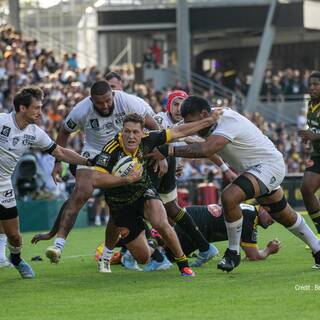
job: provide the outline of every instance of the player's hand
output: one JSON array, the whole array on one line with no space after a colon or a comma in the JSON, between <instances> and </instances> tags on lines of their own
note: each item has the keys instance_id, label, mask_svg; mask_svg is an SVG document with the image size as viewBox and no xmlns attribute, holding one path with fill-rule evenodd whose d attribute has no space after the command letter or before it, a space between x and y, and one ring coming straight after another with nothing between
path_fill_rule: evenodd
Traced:
<instances>
[{"instance_id":1,"label":"player's hand","mask_svg":"<svg viewBox=\"0 0 320 320\"><path fill-rule=\"evenodd\" d=\"M56 162L53 169L52 173L52 177L55 183L56 185L57 183L58 182L62 182L61 176L62 174L62 166L61 162Z\"/></svg>"},{"instance_id":2,"label":"player's hand","mask_svg":"<svg viewBox=\"0 0 320 320\"><path fill-rule=\"evenodd\" d=\"M31 238L31 242L32 244L36 244L40 241L45 240L49 240L53 238L53 234L52 236L50 233L42 233L34 235L32 239Z\"/></svg>"},{"instance_id":3,"label":"player's hand","mask_svg":"<svg viewBox=\"0 0 320 320\"><path fill-rule=\"evenodd\" d=\"M149 158L151 160L150 164L152 164L156 161L160 161L166 158L165 157L157 148L154 148L151 152L146 155L146 158Z\"/></svg>"},{"instance_id":4,"label":"player's hand","mask_svg":"<svg viewBox=\"0 0 320 320\"><path fill-rule=\"evenodd\" d=\"M142 176L143 169L142 167L138 168L134 167L125 178L126 178L128 183L132 183L136 182L140 180Z\"/></svg>"},{"instance_id":5,"label":"player's hand","mask_svg":"<svg viewBox=\"0 0 320 320\"><path fill-rule=\"evenodd\" d=\"M178 163L180 164L177 165L176 172L176 177L181 177L183 174L183 164Z\"/></svg>"},{"instance_id":6,"label":"player's hand","mask_svg":"<svg viewBox=\"0 0 320 320\"><path fill-rule=\"evenodd\" d=\"M224 176L226 180L230 183L234 181L234 180L239 176L235 173L230 169L229 169L223 173Z\"/></svg>"},{"instance_id":7,"label":"player's hand","mask_svg":"<svg viewBox=\"0 0 320 320\"><path fill-rule=\"evenodd\" d=\"M319 135L315 133L310 130L300 130L299 132L298 130L298 135L301 137L304 142L310 140L310 141L314 141L318 139L319 139Z\"/></svg>"},{"instance_id":8,"label":"player's hand","mask_svg":"<svg viewBox=\"0 0 320 320\"><path fill-rule=\"evenodd\" d=\"M166 159L161 159L163 160L157 160L154 164L153 166L154 172L157 172L159 177L161 177L168 172L168 164Z\"/></svg>"},{"instance_id":9,"label":"player's hand","mask_svg":"<svg viewBox=\"0 0 320 320\"><path fill-rule=\"evenodd\" d=\"M281 246L281 242L277 239L274 239L267 244L267 248L269 249L269 253L271 254L275 254L280 250Z\"/></svg>"},{"instance_id":10,"label":"player's hand","mask_svg":"<svg viewBox=\"0 0 320 320\"><path fill-rule=\"evenodd\" d=\"M211 113L209 117L212 122L212 124L216 123L219 119L223 113L223 108L221 107L217 107L219 108L215 108L212 113Z\"/></svg>"}]
</instances>

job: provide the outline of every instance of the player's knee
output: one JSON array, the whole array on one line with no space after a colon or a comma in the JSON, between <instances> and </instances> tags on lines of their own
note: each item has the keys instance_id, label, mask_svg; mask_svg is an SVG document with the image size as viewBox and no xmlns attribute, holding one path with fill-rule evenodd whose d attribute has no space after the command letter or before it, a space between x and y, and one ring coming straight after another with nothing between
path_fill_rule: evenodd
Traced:
<instances>
[{"instance_id":1,"label":"player's knee","mask_svg":"<svg viewBox=\"0 0 320 320\"><path fill-rule=\"evenodd\" d=\"M20 233L18 232L14 232L7 234L8 242L12 245L16 247L20 247L22 244L22 238Z\"/></svg>"}]
</instances>

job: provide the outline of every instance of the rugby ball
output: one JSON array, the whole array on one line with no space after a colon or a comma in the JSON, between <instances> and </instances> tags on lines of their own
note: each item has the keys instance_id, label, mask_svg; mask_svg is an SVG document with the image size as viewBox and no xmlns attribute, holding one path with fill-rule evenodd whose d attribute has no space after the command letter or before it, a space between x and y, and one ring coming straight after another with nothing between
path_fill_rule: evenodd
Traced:
<instances>
[{"instance_id":1,"label":"rugby ball","mask_svg":"<svg viewBox=\"0 0 320 320\"><path fill-rule=\"evenodd\" d=\"M125 156L119 160L113 168L112 173L112 175L120 177L124 177L128 175L130 171L134 168L138 169L141 168L141 164L139 162L137 158L133 158L130 156Z\"/></svg>"}]
</instances>

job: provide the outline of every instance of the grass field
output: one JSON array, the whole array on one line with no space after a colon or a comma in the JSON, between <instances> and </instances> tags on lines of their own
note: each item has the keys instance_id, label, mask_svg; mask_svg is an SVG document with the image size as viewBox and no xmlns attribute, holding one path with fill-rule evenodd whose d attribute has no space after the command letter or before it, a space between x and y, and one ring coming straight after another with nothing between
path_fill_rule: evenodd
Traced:
<instances>
[{"instance_id":1,"label":"grass field","mask_svg":"<svg viewBox=\"0 0 320 320\"><path fill-rule=\"evenodd\" d=\"M276 237L282 240L283 246L279 254L272 256L267 261L255 262L243 261L237 269L228 275L216 269L217 259L196 270L197 276L192 279L185 279L180 276L175 266L167 271L148 273L129 271L120 266L113 266L111 274L98 274L93 256L96 247L103 238L104 228L77 229L72 232L59 265L52 265L44 258L44 250L51 242L41 243L35 246L30 244L31 233L24 234L24 247L23 256L29 261L32 256L41 255L45 261L31 263L37 275L36 279L22 280L14 268L0 269L0 320L24 319L68 320L97 319L169 319L293 319L318 319L320 300L320 271L312 270L313 259L311 259L310 252L304 249L304 245L278 225L273 225L268 231L260 230L259 241L261 247L269 240ZM226 246L226 241L216 245L222 253ZM299 285L311 285L305 290L297 290Z\"/></svg>"}]
</instances>

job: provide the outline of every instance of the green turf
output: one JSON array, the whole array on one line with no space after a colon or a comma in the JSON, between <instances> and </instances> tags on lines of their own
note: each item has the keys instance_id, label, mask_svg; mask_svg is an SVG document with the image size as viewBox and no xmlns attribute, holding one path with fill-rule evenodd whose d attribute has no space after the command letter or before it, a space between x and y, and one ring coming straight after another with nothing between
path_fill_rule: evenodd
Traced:
<instances>
[{"instance_id":1,"label":"green turf","mask_svg":"<svg viewBox=\"0 0 320 320\"><path fill-rule=\"evenodd\" d=\"M243 261L238 269L228 275L216 269L217 259L196 270L197 276L192 279L182 278L175 267L167 271L150 273L137 272L126 270L119 266L113 266L111 274L98 274L93 256L96 247L103 237L104 228L75 229L71 234L60 265L50 265L47 260L31 263L37 275L36 279L28 280L21 279L14 268L0 269L0 319L47 320L68 319L131 319L256 319L318 319L320 295L320 271L311 270L312 261L309 251L304 249L304 245L278 225L273 225L269 231L260 231L259 242L261 247L275 236L283 241L283 247L279 253L262 262L253 262ZM29 261L31 256L40 255L44 257L43 252L50 242L41 243L36 246L30 244L31 234L24 235L24 257ZM309 285L313 290L296 290L296 285ZM216 244L223 253L226 246L226 242Z\"/></svg>"}]
</instances>

